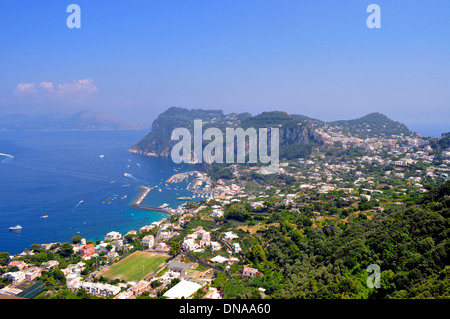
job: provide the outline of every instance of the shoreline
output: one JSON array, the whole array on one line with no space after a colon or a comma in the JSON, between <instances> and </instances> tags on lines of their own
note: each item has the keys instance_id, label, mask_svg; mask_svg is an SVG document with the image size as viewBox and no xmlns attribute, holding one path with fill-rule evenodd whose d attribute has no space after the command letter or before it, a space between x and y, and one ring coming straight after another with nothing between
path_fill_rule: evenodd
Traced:
<instances>
[{"instance_id":1,"label":"shoreline","mask_svg":"<svg viewBox=\"0 0 450 319\"><path fill-rule=\"evenodd\" d=\"M142 202L150 192L150 191L154 189L149 187L143 186L137 186L137 188L141 190L141 192L135 199L131 204L131 206L142 210L152 211L168 213L170 216L172 213L170 209L154 206L141 205Z\"/></svg>"}]
</instances>

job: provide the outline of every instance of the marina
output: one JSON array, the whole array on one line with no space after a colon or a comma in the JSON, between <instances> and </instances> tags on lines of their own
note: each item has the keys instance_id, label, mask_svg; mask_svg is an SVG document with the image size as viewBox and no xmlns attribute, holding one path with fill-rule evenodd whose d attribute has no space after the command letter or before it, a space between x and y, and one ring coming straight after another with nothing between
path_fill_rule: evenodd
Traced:
<instances>
[{"instance_id":1,"label":"marina","mask_svg":"<svg viewBox=\"0 0 450 319\"><path fill-rule=\"evenodd\" d=\"M159 207L155 206L151 206L141 205L142 202L153 188L148 187L144 186L138 186L137 188L142 191L141 192L136 199L132 202L131 206L132 206L139 209L150 211L164 212L170 214L171 214L171 212L170 208L167 208L167 206L162 205Z\"/></svg>"}]
</instances>

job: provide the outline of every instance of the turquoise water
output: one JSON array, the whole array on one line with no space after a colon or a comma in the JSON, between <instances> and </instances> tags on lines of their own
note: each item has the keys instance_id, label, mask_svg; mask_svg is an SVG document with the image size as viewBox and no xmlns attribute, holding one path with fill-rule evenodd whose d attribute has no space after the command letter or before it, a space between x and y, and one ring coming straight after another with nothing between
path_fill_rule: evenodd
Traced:
<instances>
[{"instance_id":1,"label":"turquoise water","mask_svg":"<svg viewBox=\"0 0 450 319\"><path fill-rule=\"evenodd\" d=\"M0 252L6 251L12 254L18 253L34 244L69 241L72 236L79 235L87 239L102 239L106 233L113 230L125 233L166 217L166 213L144 211L133 208L129 205L140 192L136 187L140 185L153 187L158 185L148 196L142 204L157 206L168 203L172 209L181 204L177 197L192 195L185 188L186 184L165 185L165 181L175 173L192 170L191 166L175 164L168 158L155 158L130 153L126 151L145 135L147 131L104 131L102 132L0 132L0 155L0 171ZM11 231L8 227L20 225L24 228L18 231ZM47 219L39 218L44 215L49 215Z\"/></svg>"}]
</instances>

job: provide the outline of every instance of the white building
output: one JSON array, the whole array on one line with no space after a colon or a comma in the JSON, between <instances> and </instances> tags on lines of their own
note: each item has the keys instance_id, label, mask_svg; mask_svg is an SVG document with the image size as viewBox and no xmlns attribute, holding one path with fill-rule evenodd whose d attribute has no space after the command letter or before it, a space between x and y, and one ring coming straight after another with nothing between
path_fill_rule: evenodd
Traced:
<instances>
[{"instance_id":1,"label":"white building","mask_svg":"<svg viewBox=\"0 0 450 319\"><path fill-rule=\"evenodd\" d=\"M216 209L212 210L212 211L210 215L212 217L219 217L217 218L223 217L224 213L223 210L219 209Z\"/></svg>"},{"instance_id":2,"label":"white building","mask_svg":"<svg viewBox=\"0 0 450 319\"><path fill-rule=\"evenodd\" d=\"M259 273L257 269L249 267L244 267L243 269L243 273L241 273L245 276L251 277L252 278Z\"/></svg>"},{"instance_id":3,"label":"white building","mask_svg":"<svg viewBox=\"0 0 450 319\"><path fill-rule=\"evenodd\" d=\"M114 231L110 231L112 232L107 233L104 239L105 240L116 240L121 238L123 236L118 232Z\"/></svg>"},{"instance_id":4,"label":"white building","mask_svg":"<svg viewBox=\"0 0 450 319\"><path fill-rule=\"evenodd\" d=\"M198 290L202 287L201 285L193 282L182 280L180 282L170 289L165 293L164 292L164 296L170 299L180 299L183 297L186 299L190 297Z\"/></svg>"},{"instance_id":5,"label":"white building","mask_svg":"<svg viewBox=\"0 0 450 319\"><path fill-rule=\"evenodd\" d=\"M20 282L24 280L25 280L26 276L25 277L25 272L21 271L16 271L18 272L9 272L3 275L3 277L11 280L15 283Z\"/></svg>"},{"instance_id":6,"label":"white building","mask_svg":"<svg viewBox=\"0 0 450 319\"><path fill-rule=\"evenodd\" d=\"M225 232L224 235L224 239L228 241L232 241L231 240L239 238L239 236L235 234L231 231L227 232Z\"/></svg>"},{"instance_id":7,"label":"white building","mask_svg":"<svg viewBox=\"0 0 450 319\"><path fill-rule=\"evenodd\" d=\"M84 289L87 293L103 297L107 297L118 294L121 290L121 288L117 286L101 283L86 282L80 281L75 281L72 287L71 287L74 292L76 292L80 289Z\"/></svg>"},{"instance_id":8,"label":"white building","mask_svg":"<svg viewBox=\"0 0 450 319\"><path fill-rule=\"evenodd\" d=\"M141 244L150 248L153 247L154 243L154 236L152 235L148 235L144 237L143 237L141 241Z\"/></svg>"},{"instance_id":9,"label":"white building","mask_svg":"<svg viewBox=\"0 0 450 319\"><path fill-rule=\"evenodd\" d=\"M210 247L211 251L216 251L221 249L221 245L217 242L214 241L210 242Z\"/></svg>"},{"instance_id":10,"label":"white building","mask_svg":"<svg viewBox=\"0 0 450 319\"><path fill-rule=\"evenodd\" d=\"M185 249L187 251L192 251L198 248L198 246L195 242L195 240L191 238L190 238L183 240L183 249Z\"/></svg>"}]
</instances>

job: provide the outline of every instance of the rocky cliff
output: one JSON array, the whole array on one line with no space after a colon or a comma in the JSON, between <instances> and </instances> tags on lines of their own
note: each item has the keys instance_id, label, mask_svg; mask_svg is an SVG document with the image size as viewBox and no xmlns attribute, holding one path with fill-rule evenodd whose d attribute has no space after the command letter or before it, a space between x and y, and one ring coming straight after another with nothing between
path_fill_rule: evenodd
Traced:
<instances>
[{"instance_id":1,"label":"rocky cliff","mask_svg":"<svg viewBox=\"0 0 450 319\"><path fill-rule=\"evenodd\" d=\"M172 148L177 141L171 141L171 134L174 129L182 127L189 130L193 137L193 121L201 118L204 130L210 127L214 127L220 129L224 134L227 127L234 128L241 127L245 129L252 127L256 129L263 128L279 127L280 147L286 147L305 144L321 143L321 136L308 126L284 112L264 112L258 115L254 116L248 113L234 113L226 115L221 110L191 110L173 107L159 115L152 125L151 132L129 150L131 152L151 156L169 156Z\"/></svg>"}]
</instances>

